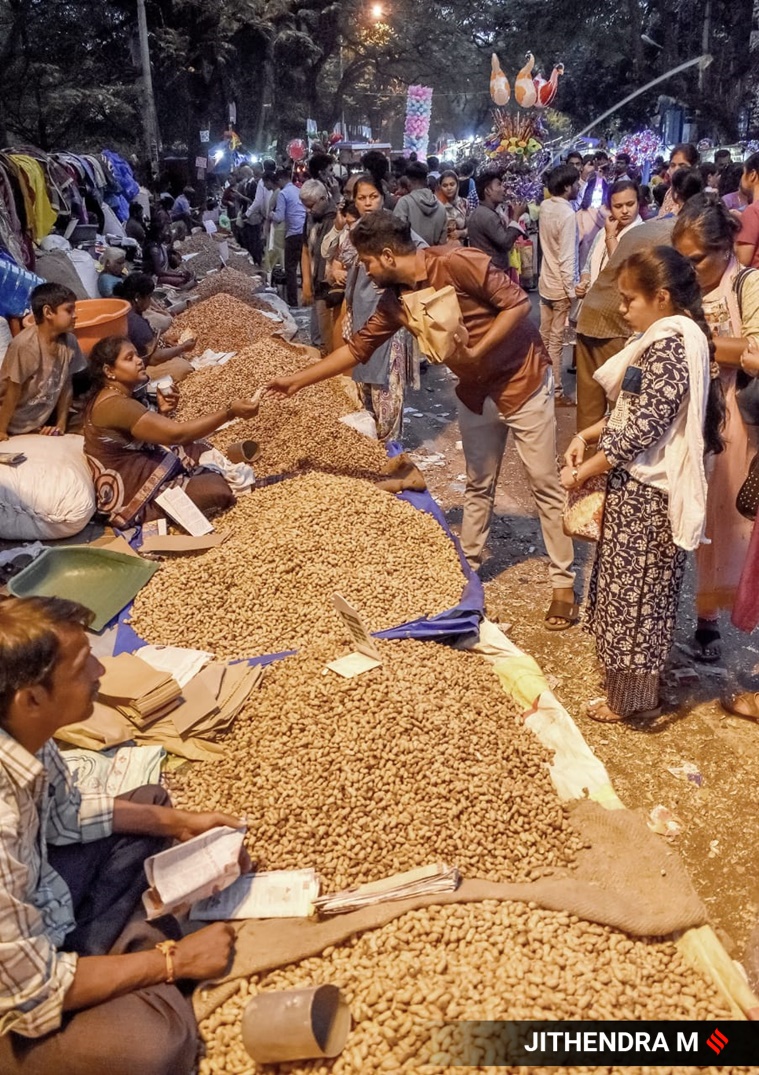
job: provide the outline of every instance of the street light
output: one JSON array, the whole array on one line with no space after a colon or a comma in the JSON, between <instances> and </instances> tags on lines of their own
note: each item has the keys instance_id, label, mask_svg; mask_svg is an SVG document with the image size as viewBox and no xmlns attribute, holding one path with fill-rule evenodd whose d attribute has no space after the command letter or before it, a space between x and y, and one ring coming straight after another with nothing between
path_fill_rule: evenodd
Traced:
<instances>
[{"instance_id":1,"label":"street light","mask_svg":"<svg viewBox=\"0 0 759 1075\"><path fill-rule=\"evenodd\" d=\"M375 21L379 21L383 17L384 13L383 6L379 3L374 3L371 8L371 16Z\"/></svg>"}]
</instances>

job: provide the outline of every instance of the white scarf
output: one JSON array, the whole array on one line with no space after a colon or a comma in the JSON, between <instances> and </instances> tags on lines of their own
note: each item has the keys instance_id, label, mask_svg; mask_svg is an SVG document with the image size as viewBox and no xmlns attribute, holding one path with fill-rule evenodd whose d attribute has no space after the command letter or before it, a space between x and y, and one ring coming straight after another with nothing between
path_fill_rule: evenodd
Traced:
<instances>
[{"instance_id":1,"label":"white scarf","mask_svg":"<svg viewBox=\"0 0 759 1075\"><path fill-rule=\"evenodd\" d=\"M704 443L703 432L710 378L710 358L708 342L703 332L690 317L677 315L658 320L643 334L634 338L621 352L611 358L596 371L594 378L604 389L609 399L617 401L626 371L653 343L676 335L682 338L688 362L689 388L686 407L682 407L674 422L658 443L639 455L627 468L633 476L644 481L653 459L663 451L669 498L669 514L674 543L680 548L691 550L706 542L704 536L707 483L704 465Z\"/></svg>"}]
</instances>

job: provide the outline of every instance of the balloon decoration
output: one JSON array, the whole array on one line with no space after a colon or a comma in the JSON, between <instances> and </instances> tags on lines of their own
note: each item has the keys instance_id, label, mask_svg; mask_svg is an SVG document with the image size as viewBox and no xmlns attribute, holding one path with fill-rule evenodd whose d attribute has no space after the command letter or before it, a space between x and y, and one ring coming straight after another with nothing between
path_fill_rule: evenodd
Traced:
<instances>
[{"instance_id":1,"label":"balloon decoration","mask_svg":"<svg viewBox=\"0 0 759 1075\"><path fill-rule=\"evenodd\" d=\"M294 139L286 146L286 152L289 158L295 162L302 161L307 153L307 147L305 141L302 139Z\"/></svg>"},{"instance_id":2,"label":"balloon decoration","mask_svg":"<svg viewBox=\"0 0 759 1075\"><path fill-rule=\"evenodd\" d=\"M634 134L623 137L618 146L618 152L627 153L638 168L642 168L647 164L653 163L657 156L666 154L666 149L659 134L650 129L644 129Z\"/></svg>"},{"instance_id":3,"label":"balloon decoration","mask_svg":"<svg viewBox=\"0 0 759 1075\"><path fill-rule=\"evenodd\" d=\"M525 65L519 72L515 81L515 97L519 106L523 108L530 108L536 105L537 97L537 91L532 77L532 73L535 63L533 53L527 53Z\"/></svg>"},{"instance_id":4,"label":"balloon decoration","mask_svg":"<svg viewBox=\"0 0 759 1075\"><path fill-rule=\"evenodd\" d=\"M491 97L496 105L503 106L507 104L511 95L510 85L501 68L499 59L496 53L493 53L491 59L491 67L490 90Z\"/></svg>"},{"instance_id":5,"label":"balloon decoration","mask_svg":"<svg viewBox=\"0 0 759 1075\"><path fill-rule=\"evenodd\" d=\"M553 102L558 90L558 80L565 70L563 63L556 64L548 80L543 79L540 75L533 77L532 73L535 65L534 57L531 52L527 54L525 64L519 73L515 82L515 97L519 105L523 108L532 108L545 109Z\"/></svg>"},{"instance_id":6,"label":"balloon decoration","mask_svg":"<svg viewBox=\"0 0 759 1075\"><path fill-rule=\"evenodd\" d=\"M558 89L558 79L563 74L565 69L563 63L555 65L550 77L547 81L538 76L534 81L537 97L535 107L542 109L547 108L553 101L556 96Z\"/></svg>"},{"instance_id":7,"label":"balloon decoration","mask_svg":"<svg viewBox=\"0 0 759 1075\"><path fill-rule=\"evenodd\" d=\"M549 80L534 74L535 57L530 51L514 82L514 98L519 108L536 110L528 114L503 109L512 96L509 83L501 68L498 56L493 52L491 59L490 95L498 107L493 112L494 125L484 144L485 151L494 172L501 174L508 199L517 201L540 202L543 194L542 171L550 164L551 154L543 147L548 134L540 113L551 105L557 95L559 78L564 72L564 64L555 64Z\"/></svg>"},{"instance_id":8,"label":"balloon decoration","mask_svg":"<svg viewBox=\"0 0 759 1075\"><path fill-rule=\"evenodd\" d=\"M407 107L404 134L404 152L407 156L412 150L421 158L426 157L428 145L432 96L433 92L432 88L419 85L412 85L408 87L407 100Z\"/></svg>"}]
</instances>

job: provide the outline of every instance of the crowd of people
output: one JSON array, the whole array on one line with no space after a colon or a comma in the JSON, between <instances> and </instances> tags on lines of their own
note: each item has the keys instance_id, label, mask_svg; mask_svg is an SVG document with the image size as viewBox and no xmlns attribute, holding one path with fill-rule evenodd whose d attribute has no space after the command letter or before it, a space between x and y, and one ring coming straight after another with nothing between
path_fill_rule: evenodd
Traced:
<instances>
[{"instance_id":1,"label":"crowd of people","mask_svg":"<svg viewBox=\"0 0 759 1075\"><path fill-rule=\"evenodd\" d=\"M592 581L586 618L606 671L607 696L588 710L596 720L619 720L656 711L659 681L672 647L685 553L694 550L698 574L696 623L688 652L701 662L721 660L720 615L728 612L749 631L759 620L753 523L735 505L759 444L738 400L748 381L759 372L757 311L759 254L759 155L736 166L724 151L702 166L696 147L682 143L666 162L656 161L646 185L627 154L572 153L544 175L545 196L540 206L539 330L531 321L528 297L512 279L510 253L524 229L527 205L504 205L507 181L491 166L463 176L435 158L407 165L405 186L391 176L388 161L364 160L365 172L348 180L341 199L324 185L302 195L306 210L320 208L305 229L328 216L308 250L315 284L345 288L331 335L319 338L324 360L303 373L273 381L270 389L290 394L336 373L349 373L363 385L365 403L386 440L402 435L403 389L419 375L418 349L404 294L425 287L454 286L468 338L446 362L457 376L458 413L467 472L461 540L469 564L479 569L488 537L501 461L510 429L538 509L554 592L545 627L560 631L579 621L572 546L561 525L565 489L579 489L589 477L608 474L605 522ZM567 465L557 482L555 406L577 406L577 435L567 452ZM566 330L577 330L572 368L564 367ZM756 710L754 696L744 695L725 704ZM569 373L576 374L576 401L563 389ZM682 489L692 493L692 502L682 504Z\"/></svg>"},{"instance_id":2,"label":"crowd of people","mask_svg":"<svg viewBox=\"0 0 759 1075\"><path fill-rule=\"evenodd\" d=\"M30 297L34 323L12 340L0 372L0 441L20 433L62 434L79 421L101 513L120 528L153 520L158 492L177 485L209 516L230 506L235 496L223 475L201 464L208 436L231 419L250 419L276 394L290 396L335 375L351 373L383 441L402 437L405 389L418 383L428 358L444 361L454 375L467 478L461 534L463 552L474 571L483 564L506 441L511 433L535 500L548 559L552 598L545 615L546 630L563 631L580 621L573 540L563 525L567 494L580 498L586 483L606 477L603 518L585 612L604 673L606 695L589 703L588 716L602 722L649 719L659 712L660 679L672 648L687 554L695 554L698 584L691 655L705 662L721 659L720 616L728 612L744 632L759 624L759 537L753 516L736 507L755 455L759 402L750 403L759 357L759 153L736 165L723 155L702 167L695 147L681 144L644 185L627 155L571 153L547 173L540 211L539 322L532 319L530 298L515 280L510 254L523 230L527 206L507 201L500 171L431 158L394 169L378 150L365 154L361 172L338 178L328 153L313 153L302 185L271 161L242 170L201 213L189 188L175 201L159 196L148 220L142 207L131 206L127 232L142 248L142 272L127 272L120 251L105 252L100 291L129 301L127 335L104 338L85 360L77 344L75 294L59 284L39 284ZM181 939L168 922L132 922L141 889L143 860L173 839L184 840L237 818L172 810L160 788L117 798L80 793L51 740L60 726L88 717L102 669L88 646L88 610L57 598L0 602L0 780L3 806L0 860L6 881L0 892L0 1067L6 1072L92 1070L108 1052L112 1071L190 1072L195 1054L195 1030L189 1003L175 982L218 976L230 957L232 933L220 923ZM284 285L290 305L312 305L312 338L323 357L295 375L272 378L260 396L182 423L174 417L192 342L165 346L153 297L157 283L185 288L191 281L175 252L172 231L208 224L233 230L262 269L280 235ZM415 293L452 289L460 322L443 357L429 355L412 310ZM565 330L576 325L577 428L558 467L556 405L575 405L564 393ZM739 693L724 703L743 715L759 716L758 695ZM114 1045L121 1024L130 1025L128 1057Z\"/></svg>"}]
</instances>

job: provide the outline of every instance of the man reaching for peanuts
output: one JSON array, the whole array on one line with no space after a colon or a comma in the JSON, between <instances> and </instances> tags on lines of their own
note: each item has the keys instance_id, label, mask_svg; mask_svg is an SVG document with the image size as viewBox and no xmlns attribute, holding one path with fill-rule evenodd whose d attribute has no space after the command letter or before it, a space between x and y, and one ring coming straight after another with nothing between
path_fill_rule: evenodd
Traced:
<instances>
[{"instance_id":1,"label":"man reaching for peanuts","mask_svg":"<svg viewBox=\"0 0 759 1075\"><path fill-rule=\"evenodd\" d=\"M148 924L136 910L146 884L143 859L164 849L173 840L184 841L220 825L240 826L239 820L220 813L195 813L172 809L163 788L146 786L118 798L79 791L52 737L61 726L89 718L103 668L90 649L85 629L93 617L83 606L54 597L0 601L0 1071L5 1075L189 1075L196 1065L197 1035L191 1004L174 982L218 977L228 964L233 946L233 930L226 923L215 923L180 940L176 921L166 918Z\"/></svg>"},{"instance_id":2,"label":"man reaching for peanuts","mask_svg":"<svg viewBox=\"0 0 759 1075\"><path fill-rule=\"evenodd\" d=\"M445 363L457 376L458 411L467 475L461 538L464 553L472 568L479 569L491 525L497 481L509 431L513 434L538 510L545 545L549 556L553 597L544 622L549 630L564 630L577 621L579 611L574 595L573 544L563 531L561 517L565 498L557 476L553 373L537 328L527 318L530 308L528 296L481 251L458 247L416 248L407 223L384 210L364 216L352 229L351 239L372 281L385 291L374 314L347 343L322 360L296 374L270 381L266 390L290 396L305 387L353 369L359 363L363 363L402 326L415 331L399 296L423 288L454 287L468 338Z\"/></svg>"}]
</instances>

